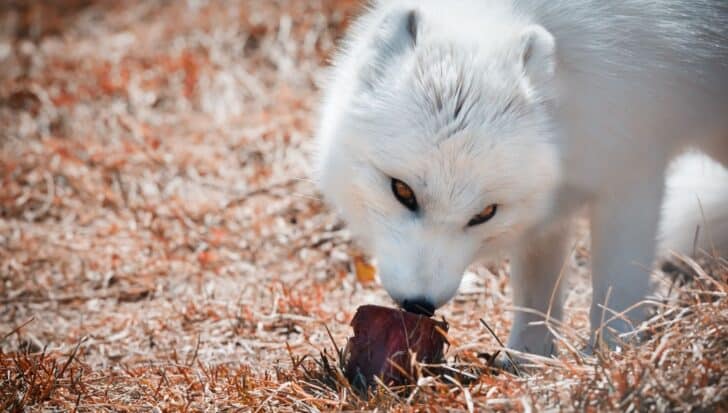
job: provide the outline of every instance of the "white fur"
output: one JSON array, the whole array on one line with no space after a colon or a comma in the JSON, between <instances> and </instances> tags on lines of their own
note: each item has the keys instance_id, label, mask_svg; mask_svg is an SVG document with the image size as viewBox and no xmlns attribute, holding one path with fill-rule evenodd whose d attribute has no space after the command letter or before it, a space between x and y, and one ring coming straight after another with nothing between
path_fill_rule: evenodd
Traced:
<instances>
[{"instance_id":1,"label":"white fur","mask_svg":"<svg viewBox=\"0 0 728 413\"><path fill-rule=\"evenodd\" d=\"M465 268L475 260L509 247L513 252L514 303L545 312L565 256L568 218L584 205L589 208L592 228L594 293L591 316L593 330L612 317L600 304L620 313L644 298L648 291L648 269L653 263L665 172L672 158L690 147L702 150L721 162L728 163L728 7L723 0L579 0L396 0L376 2L356 23L335 63L325 98L319 132L318 178L326 198L338 208L365 246L378 258L383 285L395 300L425 298L440 307L455 295ZM544 327L530 325L539 317L518 313L508 346L547 355L553 349L550 336ZM397 202L389 188L392 176L411 185L422 211L415 215ZM470 218L491 203L500 205L493 220L476 227L465 227ZM616 319L606 324L619 332L630 331L629 323ZM561 315L561 303L557 298L551 315ZM671 228L677 228L675 213L668 216ZM625 314L639 320L640 309ZM728 194L728 181L720 189Z\"/></svg>"},{"instance_id":2,"label":"white fur","mask_svg":"<svg viewBox=\"0 0 728 413\"><path fill-rule=\"evenodd\" d=\"M719 256L728 252L728 170L716 162L698 153L688 153L675 160L668 170L666 194L660 228L659 252L665 256L672 252L693 253L702 251Z\"/></svg>"}]
</instances>

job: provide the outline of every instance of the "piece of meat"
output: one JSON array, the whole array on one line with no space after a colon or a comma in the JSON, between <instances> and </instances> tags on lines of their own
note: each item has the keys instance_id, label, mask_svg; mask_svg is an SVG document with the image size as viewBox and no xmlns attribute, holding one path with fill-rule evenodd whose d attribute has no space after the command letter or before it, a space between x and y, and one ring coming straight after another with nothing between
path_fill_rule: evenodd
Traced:
<instances>
[{"instance_id":1,"label":"piece of meat","mask_svg":"<svg viewBox=\"0 0 728 413\"><path fill-rule=\"evenodd\" d=\"M351 322L355 335L348 340L346 352L348 357L345 374L352 385L359 388L364 388L374 383L373 376L379 376L386 385L399 385L411 382L416 376L411 360L411 352L415 355L416 361L424 363L438 363L442 361L444 346L446 339L443 334L448 330L448 323L398 309L371 305L360 306Z\"/></svg>"}]
</instances>

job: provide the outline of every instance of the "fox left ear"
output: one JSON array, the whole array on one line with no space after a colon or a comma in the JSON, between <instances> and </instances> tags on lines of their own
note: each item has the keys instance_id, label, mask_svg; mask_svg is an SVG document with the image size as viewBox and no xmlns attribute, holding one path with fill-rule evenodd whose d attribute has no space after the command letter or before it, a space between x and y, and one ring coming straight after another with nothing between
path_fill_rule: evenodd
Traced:
<instances>
[{"instance_id":1,"label":"fox left ear","mask_svg":"<svg viewBox=\"0 0 728 413\"><path fill-rule=\"evenodd\" d=\"M521 47L520 62L524 73L531 83L536 84L547 82L553 77L555 70L556 63L555 52L556 45L553 35L540 25L532 25L526 27L520 36Z\"/></svg>"}]
</instances>

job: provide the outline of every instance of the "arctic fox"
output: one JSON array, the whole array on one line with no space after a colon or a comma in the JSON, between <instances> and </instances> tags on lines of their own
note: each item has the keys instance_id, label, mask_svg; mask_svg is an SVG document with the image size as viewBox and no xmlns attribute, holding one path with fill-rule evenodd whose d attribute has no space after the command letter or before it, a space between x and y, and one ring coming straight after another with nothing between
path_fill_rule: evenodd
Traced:
<instances>
[{"instance_id":1,"label":"arctic fox","mask_svg":"<svg viewBox=\"0 0 728 413\"><path fill-rule=\"evenodd\" d=\"M558 320L562 312L558 279L568 251L569 220L579 210L586 209L591 225L593 297L590 318L593 331L608 331L608 341L633 329L630 320L640 320L649 286L649 272L656 255L659 221L668 167L675 157L692 148L728 166L728 3L724 0L376 0L353 27L334 64L326 92L318 134L318 181L327 200L340 210L353 232L377 259L382 284L394 300L407 310L431 313L455 296L465 268L474 261L511 247L514 305L532 310L516 312L507 347L544 355L554 352L553 338L541 321L545 313ZM728 178L719 174L723 180L709 196L717 208L706 228L728 232ZM683 228L691 239L696 229L675 224L679 214L664 219L668 232ZM728 239L723 233L711 235L715 243Z\"/></svg>"}]
</instances>

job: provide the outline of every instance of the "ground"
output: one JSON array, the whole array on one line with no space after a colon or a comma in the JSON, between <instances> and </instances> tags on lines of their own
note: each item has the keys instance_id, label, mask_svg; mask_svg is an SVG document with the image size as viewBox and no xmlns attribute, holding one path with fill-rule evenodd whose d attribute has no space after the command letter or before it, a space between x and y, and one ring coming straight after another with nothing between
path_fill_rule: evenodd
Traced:
<instances>
[{"instance_id":1,"label":"ground","mask_svg":"<svg viewBox=\"0 0 728 413\"><path fill-rule=\"evenodd\" d=\"M379 388L367 396L352 392L338 370L336 346L343 346L351 332L348 323L359 304L392 304L341 221L323 204L310 176L319 82L337 41L361 5L353 0L127 1L3 1L0 12L0 411L205 411L440 410L661 410L727 409L728 386L728 263L720 257L703 257L700 264L677 257L684 283L657 273L656 315L644 328L646 343L584 358L578 351L587 335L588 247L583 229L578 232L569 261L567 312L558 359L535 360L533 369L518 375L492 371L482 353L494 354L509 331L510 308L507 261L471 267L459 296L437 313L449 322L448 374L426 379L407 389Z\"/></svg>"}]
</instances>

